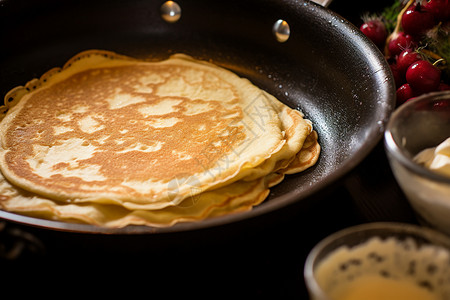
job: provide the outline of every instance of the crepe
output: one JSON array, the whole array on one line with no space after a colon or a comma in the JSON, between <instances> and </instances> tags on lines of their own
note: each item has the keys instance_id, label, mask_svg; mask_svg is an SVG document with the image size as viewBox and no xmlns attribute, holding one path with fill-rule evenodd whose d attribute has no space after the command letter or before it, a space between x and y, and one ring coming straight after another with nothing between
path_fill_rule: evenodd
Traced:
<instances>
[{"instance_id":1,"label":"crepe","mask_svg":"<svg viewBox=\"0 0 450 300\"><path fill-rule=\"evenodd\" d=\"M125 226L129 224L138 224L166 226L182 221L200 219L248 209L262 202L267 196L269 187L281 181L284 175L302 171L316 162L320 151L317 136L310 121L303 118L301 112L288 107L244 78L218 66L180 54L159 62L139 60L106 51L92 50L75 55L63 68L51 70L41 77L11 91L5 98L5 115L0 124L0 169L3 175L0 196L3 209L41 215L46 218L71 219L106 226ZM186 208L186 203L196 203ZM312 143L312 148L305 147Z\"/></svg>"},{"instance_id":2,"label":"crepe","mask_svg":"<svg viewBox=\"0 0 450 300\"><path fill-rule=\"evenodd\" d=\"M171 226L181 222L191 222L250 210L265 200L270 192L270 188L281 182L284 177L283 169L261 178L251 181L240 180L227 186L188 197L178 205L155 210L136 209L130 210L118 205L114 205L90 203L78 203L54 201L24 190L12 185L0 174L0 207L4 210L15 212L34 217L70 222L93 224L98 226L119 228L131 225L141 225L157 227ZM316 163L320 146L317 140L317 135L314 130L308 137L305 145L293 161L293 166L305 169L312 166Z\"/></svg>"}]
</instances>

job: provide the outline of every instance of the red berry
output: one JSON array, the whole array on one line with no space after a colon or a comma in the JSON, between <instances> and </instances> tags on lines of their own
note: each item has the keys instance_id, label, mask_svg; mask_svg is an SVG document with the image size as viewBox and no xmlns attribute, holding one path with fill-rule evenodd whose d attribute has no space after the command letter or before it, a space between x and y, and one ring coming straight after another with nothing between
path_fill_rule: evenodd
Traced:
<instances>
[{"instance_id":1,"label":"red berry","mask_svg":"<svg viewBox=\"0 0 450 300\"><path fill-rule=\"evenodd\" d=\"M364 33L362 34L366 35L378 48L382 49L384 46L388 33L384 24L381 20L375 19L376 20L371 20L364 23L360 26L360 30Z\"/></svg>"},{"instance_id":2,"label":"red berry","mask_svg":"<svg viewBox=\"0 0 450 300\"><path fill-rule=\"evenodd\" d=\"M407 70L406 73L406 80L415 91L419 93L423 93L435 91L438 89L440 83L441 75L441 70L433 65L429 62L424 60L414 62Z\"/></svg>"},{"instance_id":3,"label":"red berry","mask_svg":"<svg viewBox=\"0 0 450 300\"><path fill-rule=\"evenodd\" d=\"M396 63L391 63L390 65L391 71L393 75L394 81L397 88L401 86L404 82L404 75L402 76L399 71Z\"/></svg>"},{"instance_id":4,"label":"red berry","mask_svg":"<svg viewBox=\"0 0 450 300\"><path fill-rule=\"evenodd\" d=\"M402 15L401 24L404 32L412 35L417 36L423 35L426 31L430 29L436 25L436 20L434 15L430 11L422 9L422 7L420 3L411 5Z\"/></svg>"},{"instance_id":5,"label":"red berry","mask_svg":"<svg viewBox=\"0 0 450 300\"><path fill-rule=\"evenodd\" d=\"M405 83L397 89L396 94L397 100L397 104L400 105L407 101L408 100L416 96L416 94L408 83Z\"/></svg>"},{"instance_id":6,"label":"red berry","mask_svg":"<svg viewBox=\"0 0 450 300\"><path fill-rule=\"evenodd\" d=\"M439 100L441 101L437 101L432 104L432 110L439 112L435 115L438 117L439 117L448 122L448 121L450 118L450 102L445 100Z\"/></svg>"},{"instance_id":7,"label":"red berry","mask_svg":"<svg viewBox=\"0 0 450 300\"><path fill-rule=\"evenodd\" d=\"M401 53L404 49L413 48L415 48L416 44L413 37L410 35L403 32L399 32L399 33L393 35L391 39L388 44L388 47L389 53L392 57L396 56Z\"/></svg>"},{"instance_id":8,"label":"red berry","mask_svg":"<svg viewBox=\"0 0 450 300\"><path fill-rule=\"evenodd\" d=\"M450 90L450 85L449 85L445 83L441 82L439 85L437 90L439 91L443 91Z\"/></svg>"},{"instance_id":9,"label":"red berry","mask_svg":"<svg viewBox=\"0 0 450 300\"><path fill-rule=\"evenodd\" d=\"M423 10L427 11L433 14L437 20L438 21L448 21L450 18L450 5L449 0L430 0L428 1L423 1L423 2L422 6Z\"/></svg>"},{"instance_id":10,"label":"red berry","mask_svg":"<svg viewBox=\"0 0 450 300\"><path fill-rule=\"evenodd\" d=\"M401 75L401 76L405 76L406 72L406 71L411 64L417 61L422 59L421 55L417 52L411 49L404 49L399 55L397 59L397 64L398 70Z\"/></svg>"}]
</instances>

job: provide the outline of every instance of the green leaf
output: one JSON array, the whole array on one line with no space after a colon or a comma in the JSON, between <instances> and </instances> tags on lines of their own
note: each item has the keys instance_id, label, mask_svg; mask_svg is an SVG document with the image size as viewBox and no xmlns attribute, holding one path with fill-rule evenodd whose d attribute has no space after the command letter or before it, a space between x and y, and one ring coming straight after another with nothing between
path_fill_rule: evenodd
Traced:
<instances>
[{"instance_id":1,"label":"green leaf","mask_svg":"<svg viewBox=\"0 0 450 300\"><path fill-rule=\"evenodd\" d=\"M391 6L387 7L382 11L381 15L384 20L388 32L392 32L394 29L396 25L397 19L397 17L399 13L402 9L404 5L403 1L399 0L395 0L393 4Z\"/></svg>"}]
</instances>

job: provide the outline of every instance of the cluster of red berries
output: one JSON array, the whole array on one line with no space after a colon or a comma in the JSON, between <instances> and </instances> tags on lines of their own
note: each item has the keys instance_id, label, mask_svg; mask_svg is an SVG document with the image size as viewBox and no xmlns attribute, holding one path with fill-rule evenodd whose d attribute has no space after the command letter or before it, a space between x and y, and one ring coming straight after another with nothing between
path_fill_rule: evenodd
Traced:
<instances>
[{"instance_id":1,"label":"cluster of red berries","mask_svg":"<svg viewBox=\"0 0 450 300\"><path fill-rule=\"evenodd\" d=\"M359 29L381 49L390 65L395 81L397 89L397 104L399 105L410 99L425 93L444 90L450 90L450 85L446 83L442 77L442 69L446 67L447 62L437 54L427 50L423 42L428 34L437 27L447 29L447 35L450 27L450 5L449 0L410 0L398 14L395 28L392 32L388 32L382 19L378 18L367 20Z\"/></svg>"}]
</instances>

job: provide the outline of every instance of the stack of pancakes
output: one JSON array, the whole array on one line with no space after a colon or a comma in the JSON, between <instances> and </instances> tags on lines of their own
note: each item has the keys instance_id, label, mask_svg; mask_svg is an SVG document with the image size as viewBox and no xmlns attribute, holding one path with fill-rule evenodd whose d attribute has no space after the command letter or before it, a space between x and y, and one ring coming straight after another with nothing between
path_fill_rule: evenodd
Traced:
<instances>
[{"instance_id":1,"label":"stack of pancakes","mask_svg":"<svg viewBox=\"0 0 450 300\"><path fill-rule=\"evenodd\" d=\"M316 163L320 150L316 134L310 121L303 118L302 113L285 105L247 80L213 64L177 54L164 61L144 61L106 51L92 50L80 53L67 62L64 67L52 69L44 75L10 91L6 96L0 128L0 207L5 210L42 218L72 222L80 222L109 227L121 227L129 225L170 226L178 222L197 221L207 218L248 210L262 202L269 195L269 188L281 182L285 175L300 172Z\"/></svg>"}]
</instances>

